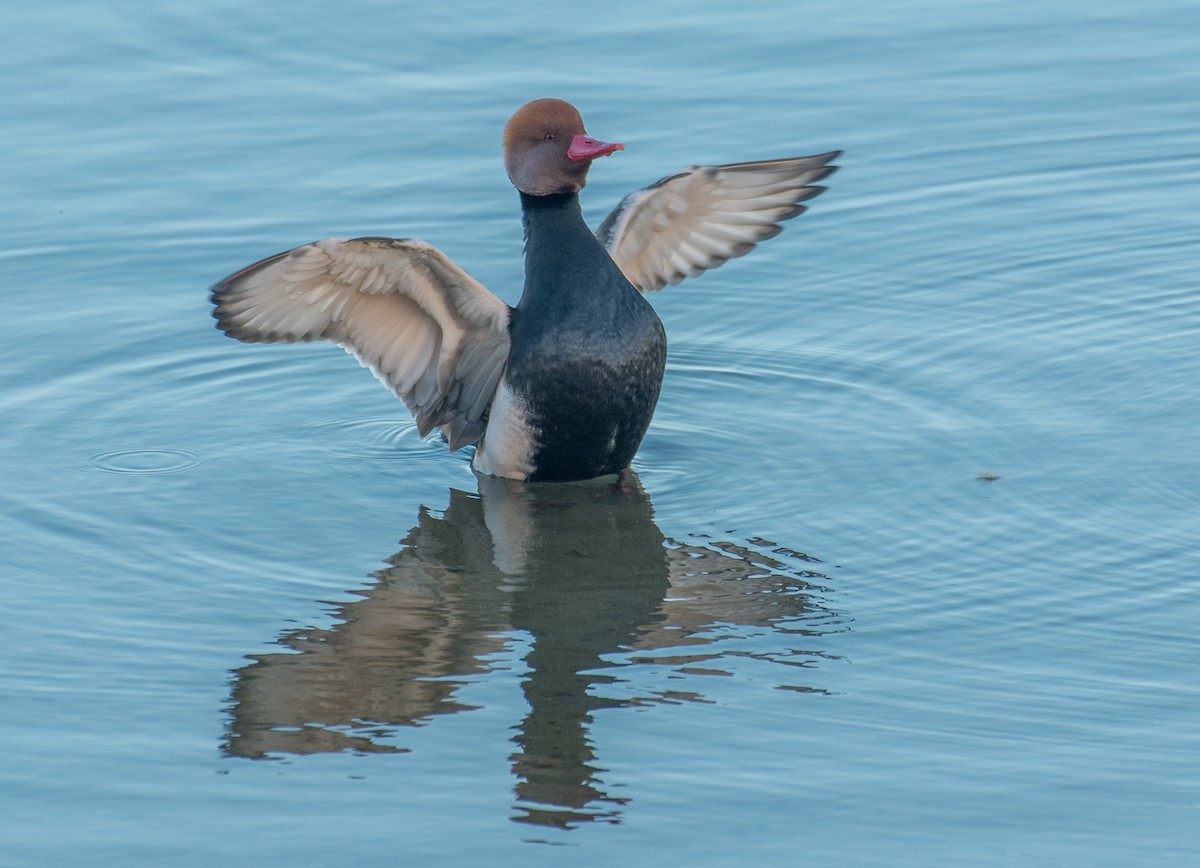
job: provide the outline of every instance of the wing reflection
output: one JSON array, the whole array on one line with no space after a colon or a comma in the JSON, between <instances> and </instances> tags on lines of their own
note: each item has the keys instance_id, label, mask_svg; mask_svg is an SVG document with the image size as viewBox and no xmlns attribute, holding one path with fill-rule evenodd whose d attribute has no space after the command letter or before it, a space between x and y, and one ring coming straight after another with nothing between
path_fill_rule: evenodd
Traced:
<instances>
[{"instance_id":1,"label":"wing reflection","mask_svg":"<svg viewBox=\"0 0 1200 868\"><path fill-rule=\"evenodd\" d=\"M532 486L481 477L479 495L452 489L448 508L441 516L422 508L416 525L357 600L338 607L332 628L293 630L278 639L286 651L261 655L236 672L225 752L252 758L340 751L397 752L396 730L471 708L456 698L463 683L484 677L523 631L532 639L522 686L529 709L513 740L518 821L563 827L594 820L617 821L624 800L610 795L601 779L588 729L597 709L704 699L698 693L633 690L621 670L648 661L686 673L740 653L720 647L721 625L756 626L813 636L837 630L837 617L811 599L821 575L795 565L810 559L798 552L783 552L788 563L759 550L771 544L751 540L755 548L724 543L684 544L665 539L654 522L650 501L632 472L616 483ZM774 661L806 667L822 654L797 647ZM621 682L622 696L605 695L604 686Z\"/></svg>"}]
</instances>

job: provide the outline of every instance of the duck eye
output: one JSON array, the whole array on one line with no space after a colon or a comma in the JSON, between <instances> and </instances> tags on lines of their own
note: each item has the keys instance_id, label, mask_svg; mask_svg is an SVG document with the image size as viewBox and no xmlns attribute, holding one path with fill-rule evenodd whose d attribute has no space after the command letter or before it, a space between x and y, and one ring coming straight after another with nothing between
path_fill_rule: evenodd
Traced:
<instances>
[{"instance_id":1,"label":"duck eye","mask_svg":"<svg viewBox=\"0 0 1200 868\"><path fill-rule=\"evenodd\" d=\"M543 137L545 141L553 141L555 138L555 134L548 132Z\"/></svg>"}]
</instances>

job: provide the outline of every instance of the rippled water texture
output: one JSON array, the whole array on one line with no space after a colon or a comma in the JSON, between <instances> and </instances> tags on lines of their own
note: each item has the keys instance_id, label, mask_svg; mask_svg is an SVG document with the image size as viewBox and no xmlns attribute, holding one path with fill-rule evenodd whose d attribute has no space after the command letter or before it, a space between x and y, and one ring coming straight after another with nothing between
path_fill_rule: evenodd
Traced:
<instances>
[{"instance_id":1,"label":"rippled water texture","mask_svg":"<svg viewBox=\"0 0 1200 868\"><path fill-rule=\"evenodd\" d=\"M1 12L0 163L4 340L0 347L2 582L0 863L17 865L362 864L1156 865L1200 863L1200 579L1200 299L1200 111L1200 10L1185 2L849 4L457 4L435 9L359 3L329 7L301 1L284 8L215 2L11 4ZM402 406L336 347L240 346L212 328L206 287L252 260L319 237L390 234L431 241L511 303L522 285L518 204L499 163L499 129L516 105L551 94L579 104L592 133L627 145L592 171L584 207L594 226L621 196L685 165L846 150L826 192L779 237L720 270L653 295L671 342L662 402L633 470L617 483L527 487L474 478L465 455L420 438Z\"/></svg>"}]
</instances>

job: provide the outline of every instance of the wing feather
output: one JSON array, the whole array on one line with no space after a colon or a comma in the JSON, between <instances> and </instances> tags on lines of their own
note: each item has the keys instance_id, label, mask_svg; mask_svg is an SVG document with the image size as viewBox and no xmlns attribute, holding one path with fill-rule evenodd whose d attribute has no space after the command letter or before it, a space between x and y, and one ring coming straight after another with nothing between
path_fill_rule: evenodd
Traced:
<instances>
[{"instance_id":1,"label":"wing feather","mask_svg":"<svg viewBox=\"0 0 1200 868\"><path fill-rule=\"evenodd\" d=\"M437 249L419 240L369 237L349 240L330 239L313 243L262 260L220 281L211 290L219 329L244 342L294 342L328 340L345 348L397 395L416 418L422 436L440 426L453 450L478 440L484 431L488 410L509 354L509 307Z\"/></svg>"},{"instance_id":2,"label":"wing feather","mask_svg":"<svg viewBox=\"0 0 1200 868\"><path fill-rule=\"evenodd\" d=\"M837 169L829 164L840 151L815 156L711 166L692 166L625 197L596 233L629 281L644 291L652 291L701 273L749 252L757 244L782 232L781 222L802 214L806 207L800 204L826 189L815 184Z\"/></svg>"}]
</instances>

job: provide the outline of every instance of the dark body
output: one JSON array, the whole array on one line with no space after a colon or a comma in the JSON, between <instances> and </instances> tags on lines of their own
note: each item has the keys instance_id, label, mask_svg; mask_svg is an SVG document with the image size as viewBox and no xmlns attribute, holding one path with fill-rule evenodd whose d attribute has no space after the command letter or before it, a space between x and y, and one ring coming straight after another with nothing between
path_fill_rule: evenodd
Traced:
<instances>
[{"instance_id":1,"label":"dark body","mask_svg":"<svg viewBox=\"0 0 1200 868\"><path fill-rule=\"evenodd\" d=\"M531 481L568 481L616 473L629 465L651 421L660 390L666 359L666 332L652 307L624 276L582 218L577 192L535 197L521 193L526 242L526 280L523 294L510 319L511 348L505 379L511 391L526 404L526 419L534 438Z\"/></svg>"}]
</instances>

